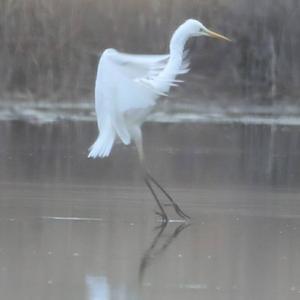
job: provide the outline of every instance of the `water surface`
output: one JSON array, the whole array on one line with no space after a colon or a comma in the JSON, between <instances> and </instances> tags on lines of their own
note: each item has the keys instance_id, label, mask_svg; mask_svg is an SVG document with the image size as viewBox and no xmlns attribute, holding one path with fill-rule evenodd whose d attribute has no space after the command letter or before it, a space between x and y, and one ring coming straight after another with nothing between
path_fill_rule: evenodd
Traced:
<instances>
[{"instance_id":1,"label":"water surface","mask_svg":"<svg viewBox=\"0 0 300 300\"><path fill-rule=\"evenodd\" d=\"M168 190L192 219L190 224L183 224L167 206L172 222L165 227L160 227L160 221L154 212L155 204L141 179L135 150L133 146L116 145L110 158L103 160L87 160L87 149L97 135L95 123L65 121L47 124L32 124L20 121L4 122L0 122L0 294L2 299L88 299L92 300L157 299L275 299L299 299L300 291L300 187L300 128L283 124L204 123L146 124L144 128L146 156L151 172Z\"/></svg>"}]
</instances>

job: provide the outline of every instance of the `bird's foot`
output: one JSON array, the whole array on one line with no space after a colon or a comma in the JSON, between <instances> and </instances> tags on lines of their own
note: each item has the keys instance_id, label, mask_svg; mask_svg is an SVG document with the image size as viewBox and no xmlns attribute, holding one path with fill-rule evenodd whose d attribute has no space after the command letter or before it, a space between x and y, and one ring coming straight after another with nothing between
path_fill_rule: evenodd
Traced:
<instances>
[{"instance_id":1,"label":"bird's foot","mask_svg":"<svg viewBox=\"0 0 300 300\"><path fill-rule=\"evenodd\" d=\"M160 222L160 224L154 227L154 231L160 230L159 231L164 229L168 224L168 222Z\"/></svg>"},{"instance_id":2,"label":"bird's foot","mask_svg":"<svg viewBox=\"0 0 300 300\"><path fill-rule=\"evenodd\" d=\"M169 220L166 213L155 211L155 214L159 216L161 218L161 222L164 223L168 223Z\"/></svg>"}]
</instances>

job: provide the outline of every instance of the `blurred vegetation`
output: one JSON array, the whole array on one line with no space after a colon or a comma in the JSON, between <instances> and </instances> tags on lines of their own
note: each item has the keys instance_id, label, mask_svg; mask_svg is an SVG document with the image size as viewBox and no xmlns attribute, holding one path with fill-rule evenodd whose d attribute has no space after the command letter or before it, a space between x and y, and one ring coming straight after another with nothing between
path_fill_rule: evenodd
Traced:
<instances>
[{"instance_id":1,"label":"blurred vegetation","mask_svg":"<svg viewBox=\"0 0 300 300\"><path fill-rule=\"evenodd\" d=\"M121 0L0 0L0 93L2 99L22 97L29 99L76 100L93 97L94 81L99 54L104 48L113 47L127 52L144 53L159 53L168 51L168 44L171 33L184 20L191 17L203 21L208 27L233 38L236 43L228 44L209 40L205 38L192 42L193 86L195 92L206 90L220 93L227 92L231 95L268 100L299 97L300 69L300 9L299 0Z\"/></svg>"}]
</instances>

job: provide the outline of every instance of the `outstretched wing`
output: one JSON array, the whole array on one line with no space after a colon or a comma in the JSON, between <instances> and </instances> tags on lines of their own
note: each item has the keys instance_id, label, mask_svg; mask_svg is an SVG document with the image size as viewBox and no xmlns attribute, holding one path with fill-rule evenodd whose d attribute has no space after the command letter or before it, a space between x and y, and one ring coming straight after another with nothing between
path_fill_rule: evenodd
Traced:
<instances>
[{"instance_id":1,"label":"outstretched wing","mask_svg":"<svg viewBox=\"0 0 300 300\"><path fill-rule=\"evenodd\" d=\"M168 59L168 55L133 55L121 53L113 49L106 49L103 53L100 59L97 72L95 91L95 102L98 126L101 136L109 130L117 134L126 145L130 142L130 135L124 117L124 112L134 109L146 108L154 104L158 96L150 90L146 88L142 85L135 81L135 79L159 72Z\"/></svg>"},{"instance_id":2,"label":"outstretched wing","mask_svg":"<svg viewBox=\"0 0 300 300\"><path fill-rule=\"evenodd\" d=\"M155 68L156 72L148 72L147 76L143 76L133 79L138 83L149 89L156 94L160 96L167 96L169 91L172 86L178 86L178 83L183 82L183 80L178 80L175 78L179 75L188 73L190 69L189 67L190 63L188 54L190 54L188 50L183 52L181 58L180 56L174 60L172 60L168 66L166 63L159 68Z\"/></svg>"},{"instance_id":3,"label":"outstretched wing","mask_svg":"<svg viewBox=\"0 0 300 300\"><path fill-rule=\"evenodd\" d=\"M97 119L100 132L105 130L108 123L125 144L130 143L130 135L124 119L124 112L135 109L147 108L155 104L158 97L165 94L170 86L175 85L178 81L175 79L176 75L188 72L188 61L184 59L175 74L166 79L159 76L165 68L169 59L169 55L134 55L119 52L113 49L108 49L103 52L99 62L96 81L95 94Z\"/></svg>"},{"instance_id":4,"label":"outstretched wing","mask_svg":"<svg viewBox=\"0 0 300 300\"><path fill-rule=\"evenodd\" d=\"M114 49L108 49L110 58L114 63L118 64L123 74L127 76L139 84L146 88L151 90L155 95L160 96L167 96L166 91L170 89L165 87L177 86L178 82L184 82L181 80L176 80L176 76L182 74L189 72L189 64L188 49L183 54L182 61L179 67L173 74L169 74L168 78L163 78L159 75L165 68L168 62L170 56L169 54L161 55L140 55L123 53L118 51Z\"/></svg>"},{"instance_id":5,"label":"outstretched wing","mask_svg":"<svg viewBox=\"0 0 300 300\"><path fill-rule=\"evenodd\" d=\"M109 49L104 52L113 64L114 63L119 67L121 72L122 72L130 78L134 79L146 77L153 77L159 74L159 73L165 66L168 60L169 56L168 54L162 55L140 55L123 53L118 51L114 49Z\"/></svg>"}]
</instances>

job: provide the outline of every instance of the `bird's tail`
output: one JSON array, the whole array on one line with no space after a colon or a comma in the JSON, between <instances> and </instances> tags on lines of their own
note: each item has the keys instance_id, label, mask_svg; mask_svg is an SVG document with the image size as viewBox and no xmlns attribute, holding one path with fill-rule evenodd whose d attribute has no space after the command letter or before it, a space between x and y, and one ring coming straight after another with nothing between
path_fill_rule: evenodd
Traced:
<instances>
[{"instance_id":1,"label":"bird's tail","mask_svg":"<svg viewBox=\"0 0 300 300\"><path fill-rule=\"evenodd\" d=\"M116 135L114 130L109 130L111 131L106 131L98 135L98 137L95 142L89 149L89 153L88 157L91 158L102 157L106 157L110 154Z\"/></svg>"}]
</instances>

